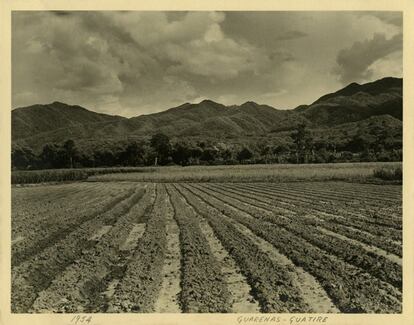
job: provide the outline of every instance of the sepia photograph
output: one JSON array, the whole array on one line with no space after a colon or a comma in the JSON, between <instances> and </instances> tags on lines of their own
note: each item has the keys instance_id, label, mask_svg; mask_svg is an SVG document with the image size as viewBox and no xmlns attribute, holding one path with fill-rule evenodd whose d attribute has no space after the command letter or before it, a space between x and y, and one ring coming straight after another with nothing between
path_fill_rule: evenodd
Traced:
<instances>
[{"instance_id":1,"label":"sepia photograph","mask_svg":"<svg viewBox=\"0 0 414 325\"><path fill-rule=\"evenodd\" d=\"M69 314L65 324L92 324L94 314L239 314L231 323L304 324L324 323L333 314L402 315L404 302L403 255L403 157L403 57L403 11L383 10L98 10L14 10L10 12L11 103L10 120L10 233L10 290L9 311L12 315Z\"/></svg>"}]
</instances>

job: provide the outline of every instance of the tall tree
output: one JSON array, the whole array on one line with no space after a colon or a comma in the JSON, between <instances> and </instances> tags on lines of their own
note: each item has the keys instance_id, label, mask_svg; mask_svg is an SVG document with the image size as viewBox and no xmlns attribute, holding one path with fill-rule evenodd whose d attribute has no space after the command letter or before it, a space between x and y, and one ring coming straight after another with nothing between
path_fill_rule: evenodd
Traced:
<instances>
[{"instance_id":1,"label":"tall tree","mask_svg":"<svg viewBox=\"0 0 414 325\"><path fill-rule=\"evenodd\" d=\"M172 151L172 158L174 163L177 164L184 166L188 164L189 159L191 155L190 149L186 143L176 143L173 148Z\"/></svg>"},{"instance_id":2,"label":"tall tree","mask_svg":"<svg viewBox=\"0 0 414 325\"><path fill-rule=\"evenodd\" d=\"M74 164L74 162L78 154L78 150L77 149L74 141L70 139L63 144L63 150L68 160L69 167L72 168L73 168Z\"/></svg>"},{"instance_id":3,"label":"tall tree","mask_svg":"<svg viewBox=\"0 0 414 325\"><path fill-rule=\"evenodd\" d=\"M308 154L312 147L312 139L309 131L304 123L298 125L296 129L291 135L296 147L296 162L299 163L304 163L308 162Z\"/></svg>"},{"instance_id":4,"label":"tall tree","mask_svg":"<svg viewBox=\"0 0 414 325\"><path fill-rule=\"evenodd\" d=\"M170 140L168 136L162 133L158 133L154 135L153 135L150 141L150 144L156 154L156 156L154 164L157 165L158 163L162 165L167 163L171 151L171 147Z\"/></svg>"},{"instance_id":5,"label":"tall tree","mask_svg":"<svg viewBox=\"0 0 414 325\"><path fill-rule=\"evenodd\" d=\"M21 148L16 148L12 150L12 166L13 168L22 169L29 169L33 167L36 163L36 156L31 149L23 147Z\"/></svg>"},{"instance_id":6,"label":"tall tree","mask_svg":"<svg viewBox=\"0 0 414 325\"><path fill-rule=\"evenodd\" d=\"M45 145L44 145L41 153L39 157L40 159L41 167L44 168L60 168L60 151L59 147L55 144L47 144Z\"/></svg>"},{"instance_id":7,"label":"tall tree","mask_svg":"<svg viewBox=\"0 0 414 325\"><path fill-rule=\"evenodd\" d=\"M202 156L201 154L200 160L207 162L210 164L211 163L217 158L218 152L218 151L212 148L204 148L203 152L202 150Z\"/></svg>"},{"instance_id":8,"label":"tall tree","mask_svg":"<svg viewBox=\"0 0 414 325\"><path fill-rule=\"evenodd\" d=\"M142 143L138 143L134 141L129 143L128 144L124 150L120 153L119 158L121 165L132 166L137 166L143 163L144 151L144 149Z\"/></svg>"},{"instance_id":9,"label":"tall tree","mask_svg":"<svg viewBox=\"0 0 414 325\"><path fill-rule=\"evenodd\" d=\"M253 153L247 148L244 147L244 148L239 151L237 155L237 159L241 162L243 162L252 158L253 157Z\"/></svg>"}]
</instances>

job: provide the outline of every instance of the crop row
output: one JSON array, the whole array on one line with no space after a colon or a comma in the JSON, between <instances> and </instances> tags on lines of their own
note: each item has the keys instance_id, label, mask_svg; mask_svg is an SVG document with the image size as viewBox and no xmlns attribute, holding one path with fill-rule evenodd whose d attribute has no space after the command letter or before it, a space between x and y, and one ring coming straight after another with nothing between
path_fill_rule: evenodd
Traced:
<instances>
[{"instance_id":1,"label":"crop row","mask_svg":"<svg viewBox=\"0 0 414 325\"><path fill-rule=\"evenodd\" d=\"M326 182L321 183L279 183L277 184L269 183L269 186L275 189L285 189L297 191L311 195L319 196L322 198L328 198L337 199L343 201L362 200L367 201L368 204L377 204L385 201L388 202L397 202L401 200L401 193L396 189L400 188L394 186L396 190L392 192L376 191L378 186L374 185L363 188L359 185L353 185L352 189L344 189L344 183L335 183L331 184ZM382 186L378 187L381 189Z\"/></svg>"},{"instance_id":2,"label":"crop row","mask_svg":"<svg viewBox=\"0 0 414 325\"><path fill-rule=\"evenodd\" d=\"M33 188L29 189L23 188L12 190L12 227L13 235L24 233L34 225L41 225L46 222L51 222L57 219L56 215L65 211L70 213L75 211L80 207L96 203L103 200L107 196L113 196L113 193L121 194L129 189L125 186L122 188L114 186L104 187L100 184L82 184L75 187L70 184L65 184L38 188ZM78 205L72 203L77 201Z\"/></svg>"},{"instance_id":3,"label":"crop row","mask_svg":"<svg viewBox=\"0 0 414 325\"><path fill-rule=\"evenodd\" d=\"M301 191L297 191L290 189L273 188L273 186L268 186L259 184L245 186L251 188L257 191L261 191L262 193L280 195L278 196L287 197L280 194L286 194L289 198L293 198L302 202L319 205L323 205L326 210L326 207L335 207L337 211L352 217L352 218L364 221L368 223L377 224L381 226L389 227L397 229L401 229L401 218L397 218L378 212L379 208L373 208L368 205L372 201L368 199L364 200L364 206L368 206L366 208L361 210L361 205L356 206L347 204L347 200L331 199L324 197L318 197L313 194L302 193ZM388 208L390 205L399 206L401 205L399 204L387 202L385 203ZM368 214L365 215L360 212L364 211Z\"/></svg>"},{"instance_id":4,"label":"crop row","mask_svg":"<svg viewBox=\"0 0 414 325\"><path fill-rule=\"evenodd\" d=\"M401 211L399 210L401 206L401 197L397 200L391 201L387 201L383 199L374 200L370 198L356 198L354 197L348 198L341 192L333 194L327 194L322 196L316 195L312 188L309 188L308 193L306 189L299 189L285 185L281 188L278 186L268 186L261 184L255 184L254 188L274 193L284 193L294 197L300 196L299 197L308 201L309 202L313 202L318 204L335 206L342 212L354 215L367 220L367 221L399 229L401 229ZM390 206L392 209L390 212Z\"/></svg>"},{"instance_id":5,"label":"crop row","mask_svg":"<svg viewBox=\"0 0 414 325\"><path fill-rule=\"evenodd\" d=\"M79 194L81 195L94 190L102 185L98 183L71 183L69 184L54 184L53 186L49 185L42 185L19 187L12 187L12 192L13 202L17 202L20 203L28 201L33 202L33 200L39 200L43 201L54 200L61 200L70 194L70 196Z\"/></svg>"},{"instance_id":6,"label":"crop row","mask_svg":"<svg viewBox=\"0 0 414 325\"><path fill-rule=\"evenodd\" d=\"M271 223L253 217L231 212L231 209L226 209L222 205L221 207L230 217L244 225L250 229L257 235L272 243L279 251L287 256L298 266L300 266L317 278L321 284L337 306L343 312L365 313L376 312L398 312L401 308L401 304L399 300L401 296L399 292L385 283L373 277L369 274L358 268L345 262L317 247L299 236L293 236L291 232L281 227L276 227ZM208 201L208 195L204 197Z\"/></svg>"},{"instance_id":7,"label":"crop row","mask_svg":"<svg viewBox=\"0 0 414 325\"><path fill-rule=\"evenodd\" d=\"M12 308L13 312L27 312L37 297L38 293L48 287L54 278L81 255L83 250L94 246L97 242L90 239L91 235L98 229L115 224L118 218L128 212L139 200L142 196L143 192L141 188L137 188L136 191L126 198L124 197L107 211L95 214L80 224L74 229L67 229L62 233L60 237L56 236L49 246L45 243L43 249L12 269Z\"/></svg>"},{"instance_id":8,"label":"crop row","mask_svg":"<svg viewBox=\"0 0 414 325\"><path fill-rule=\"evenodd\" d=\"M162 284L162 270L164 263L167 248L166 219L166 214L172 214L172 207L165 189L163 185L157 185L157 194L155 203L147 221L145 232L138 242L136 249L133 254L129 259L125 272L119 279L119 284L116 286L115 291L111 304L111 312L152 312Z\"/></svg>"},{"instance_id":9,"label":"crop row","mask_svg":"<svg viewBox=\"0 0 414 325\"><path fill-rule=\"evenodd\" d=\"M263 312L303 312L310 311L310 308L304 301L297 286L293 282L293 280L287 267L281 264L277 264L262 252L252 240L235 228L233 224L222 215L219 210L210 205L207 205L196 193L189 190L185 187L179 186L180 191L190 205L209 222L216 235L237 262L252 288L254 296L259 302Z\"/></svg>"},{"instance_id":10,"label":"crop row","mask_svg":"<svg viewBox=\"0 0 414 325\"><path fill-rule=\"evenodd\" d=\"M31 196L25 200L18 197L13 197L12 204L12 238L21 238L13 244L13 251L16 252L23 248L32 245L36 246L39 239L47 239L49 235L57 229L73 226L99 211L106 211L118 202L132 194L133 190L132 186L125 186L121 188L116 186L110 186L102 188L96 185L91 188L82 186L80 187L85 189L85 194L73 192L69 189L67 190L59 191L60 188L69 186L67 185L56 186L56 191L48 191L50 197L44 198L40 195ZM65 197L57 198L55 197L63 195Z\"/></svg>"},{"instance_id":11,"label":"crop row","mask_svg":"<svg viewBox=\"0 0 414 325\"><path fill-rule=\"evenodd\" d=\"M288 190L284 192L279 190L280 189L275 190L270 187L264 187L256 185L249 185L243 186L235 186L239 190L251 192L252 191L257 192L264 196L272 199L283 200L292 204L300 202L300 204L309 206L320 211L336 213L342 213L347 219L351 219L354 221L366 223L385 228L391 228L391 230L401 230L401 221L387 217L388 218L371 218L371 217L362 215L358 212L353 212L353 208L346 206L341 206L340 202L333 202L330 204L324 203L323 205L320 201L305 197L303 194Z\"/></svg>"},{"instance_id":12,"label":"crop row","mask_svg":"<svg viewBox=\"0 0 414 325\"><path fill-rule=\"evenodd\" d=\"M381 236L376 236L357 229L349 228L349 225L338 223L336 218L333 216L322 214L317 214L317 218L312 215L308 217L310 211L300 205L295 206L292 211L286 210L281 214L279 209L272 204L272 201L266 199L262 196L250 194L248 198L244 193L242 194L237 192L231 193L227 190L223 190L217 187L204 186L205 189L209 189L215 192L220 194L222 200L236 200L237 202L241 202L240 207L248 210L245 212L256 214L258 207L262 213L271 210L273 214L287 216L290 218L294 218L296 216L300 216L303 220L299 219L299 221L314 224L354 239L369 245L374 245L402 257L402 246L386 239ZM243 203L248 203L250 206L243 205Z\"/></svg>"},{"instance_id":13,"label":"crop row","mask_svg":"<svg viewBox=\"0 0 414 325\"><path fill-rule=\"evenodd\" d=\"M315 221L319 220L319 225L323 227L360 241L369 245L373 244L385 250L393 253L401 257L402 255L402 246L391 240L372 225L368 225L365 227L355 227L355 222L347 222L347 219L339 215L324 212L317 208L306 204L297 204L293 201L289 202L287 199L277 200L273 198L267 198L262 192L258 193L251 191L246 193L230 189L222 189L218 187L214 187L215 190L228 195L236 199L243 198L243 200L248 200L250 204L266 209L270 209L275 213L280 213L283 215L299 215L303 217L310 215ZM283 209L279 206L283 203Z\"/></svg>"},{"instance_id":14,"label":"crop row","mask_svg":"<svg viewBox=\"0 0 414 325\"><path fill-rule=\"evenodd\" d=\"M396 241L401 241L402 237L402 220L394 218L380 218L379 216L365 215L359 212L352 211L352 209L343 207L339 204L334 204L328 205L313 201L305 202L298 197L295 197L290 194L282 195L276 192L272 192L266 189L264 190L258 190L257 188L249 186L247 189L237 188L243 191L248 191L249 193L258 195L264 199L269 199L273 202L279 202L279 200L283 200L289 204L296 210L298 206L300 207L315 211L322 217L333 217L336 222L356 228L368 231L378 236L384 236Z\"/></svg>"},{"instance_id":15,"label":"crop row","mask_svg":"<svg viewBox=\"0 0 414 325\"><path fill-rule=\"evenodd\" d=\"M349 193L362 193L360 194L372 193L376 195L388 195L397 197L401 197L401 191L402 187L393 185L384 185L386 184L379 185L359 183L358 184L346 182L332 182L326 183L320 183L322 186L326 184L325 188L328 189L341 191L345 191Z\"/></svg>"},{"instance_id":16,"label":"crop row","mask_svg":"<svg viewBox=\"0 0 414 325\"><path fill-rule=\"evenodd\" d=\"M128 212L119 216L114 224L104 233L100 236L91 236L96 244L89 248L83 250L81 255L59 275L55 278L47 289L39 293L39 296L33 304L33 311L43 310L63 312L89 312L106 310L106 302L105 295L102 294L111 280L123 271L123 265L120 265L118 260L120 247L130 232L134 224L142 222L147 207L152 207L153 187L151 186L145 193L138 203L131 207ZM63 296L66 300L64 304L61 303Z\"/></svg>"},{"instance_id":17,"label":"crop row","mask_svg":"<svg viewBox=\"0 0 414 325\"><path fill-rule=\"evenodd\" d=\"M167 184L167 189L170 196L173 207L176 221L180 229L181 254L182 258L181 267L182 272L181 287L182 289L180 294L181 306L183 312L229 312L231 309L231 299L230 294L224 280L220 265L213 255L205 237L201 231L196 213L192 207L188 205L182 196L171 186Z\"/></svg>"},{"instance_id":18,"label":"crop row","mask_svg":"<svg viewBox=\"0 0 414 325\"><path fill-rule=\"evenodd\" d=\"M12 266L16 266L18 265L29 257L47 247L51 246L83 223L96 217L115 206L132 195L135 189L131 189L113 198L109 196L101 197L101 201L94 205L84 204L78 204L78 202L72 202L73 206L78 207L77 211L70 210L70 213L65 212L60 209L54 211L55 218L52 222L40 223L35 227L35 231L27 231L25 240L12 245ZM138 194L142 195L143 191Z\"/></svg>"},{"instance_id":19,"label":"crop row","mask_svg":"<svg viewBox=\"0 0 414 325\"><path fill-rule=\"evenodd\" d=\"M263 214L258 211L254 215L255 217L279 226L302 238L330 254L337 256L345 261L362 269L368 272L379 279L387 282L395 286L401 290L402 284L402 273L401 266L380 255L374 255L366 250L361 246L326 234L318 229L312 219L294 216L286 218L273 214Z\"/></svg>"},{"instance_id":20,"label":"crop row","mask_svg":"<svg viewBox=\"0 0 414 325\"><path fill-rule=\"evenodd\" d=\"M247 188L238 187L237 185L232 186L226 185L221 186L227 191L255 199L259 196L262 201L267 199L271 204L276 205L280 202L284 202L290 204L295 210L297 206L300 206L318 212L320 217L328 220L332 220L338 223L367 231L378 236L384 236L396 241L401 241L402 237L402 233L400 230L377 224L371 220L363 219L352 214L339 211L335 206L322 206L314 202L308 202L298 197L293 198L289 195L272 192L259 190L251 187Z\"/></svg>"}]
</instances>

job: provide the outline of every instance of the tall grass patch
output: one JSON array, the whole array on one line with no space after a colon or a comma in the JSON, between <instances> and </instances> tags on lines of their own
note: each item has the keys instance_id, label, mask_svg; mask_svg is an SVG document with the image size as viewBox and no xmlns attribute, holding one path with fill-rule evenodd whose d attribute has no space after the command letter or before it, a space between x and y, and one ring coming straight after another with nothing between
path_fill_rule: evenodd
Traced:
<instances>
[{"instance_id":1,"label":"tall grass patch","mask_svg":"<svg viewBox=\"0 0 414 325\"><path fill-rule=\"evenodd\" d=\"M176 182L264 182L309 181L374 181L373 172L376 168L390 167L391 168L401 166L401 163L387 163L372 162L368 163L343 163L321 164L282 164L219 166L196 166L180 167L176 166L166 167L158 167L150 172L144 171L140 173L118 174L109 174L89 177L87 181L125 181L148 182L159 182L163 183Z\"/></svg>"},{"instance_id":2,"label":"tall grass patch","mask_svg":"<svg viewBox=\"0 0 414 325\"><path fill-rule=\"evenodd\" d=\"M402 167L400 166L395 167L391 166L392 167L388 166L384 167L376 168L373 173L373 176L380 179L388 181L402 181L403 177Z\"/></svg>"},{"instance_id":3,"label":"tall grass patch","mask_svg":"<svg viewBox=\"0 0 414 325\"><path fill-rule=\"evenodd\" d=\"M123 173L138 173L143 172L150 173L154 170L153 168L131 167L120 167L118 168L96 168L74 169L56 169L44 170L22 171L12 171L11 180L11 184L32 184L36 183L59 182L73 181L86 180L89 176L100 175L110 173L110 174Z\"/></svg>"}]
</instances>

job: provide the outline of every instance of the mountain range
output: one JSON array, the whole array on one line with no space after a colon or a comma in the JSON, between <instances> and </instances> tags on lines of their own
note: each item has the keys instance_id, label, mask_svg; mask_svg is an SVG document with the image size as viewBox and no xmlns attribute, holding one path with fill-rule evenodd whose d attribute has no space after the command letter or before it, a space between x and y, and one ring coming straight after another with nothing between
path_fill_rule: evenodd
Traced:
<instances>
[{"instance_id":1,"label":"mountain range","mask_svg":"<svg viewBox=\"0 0 414 325\"><path fill-rule=\"evenodd\" d=\"M359 129L371 126L380 126L401 133L403 111L402 104L402 78L387 77L373 82L362 84L353 83L335 92L322 96L310 105L301 105L291 110L282 110L250 101L240 105L226 106L208 99L196 104L186 103L162 112L129 118L93 112L82 107L69 105L59 102L43 105L37 104L32 106L16 108L12 112L12 138L13 146L26 146L38 152L46 143L59 143L71 138L82 147L88 147L132 139L149 138L153 133L162 132L174 139L193 138L205 138L231 142L239 142L249 138L272 137L281 137L292 131L297 125L303 123L316 132L339 136L345 131L351 135Z\"/></svg>"}]
</instances>

